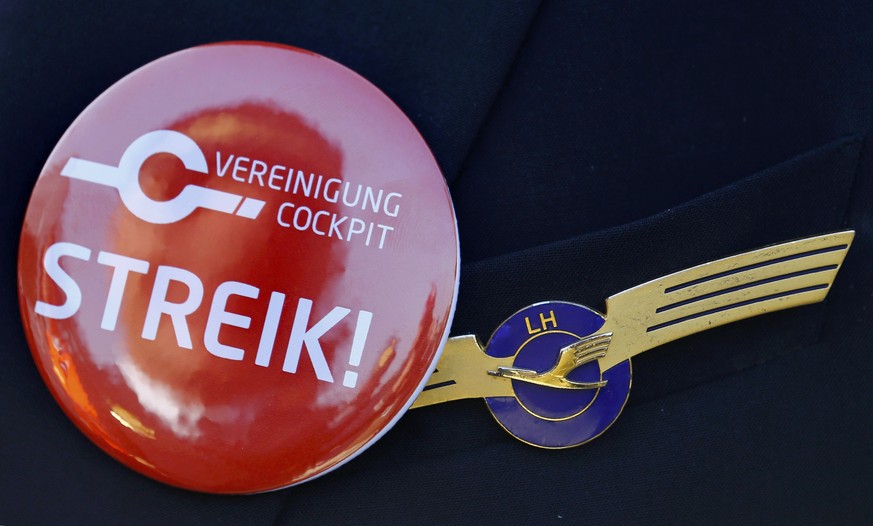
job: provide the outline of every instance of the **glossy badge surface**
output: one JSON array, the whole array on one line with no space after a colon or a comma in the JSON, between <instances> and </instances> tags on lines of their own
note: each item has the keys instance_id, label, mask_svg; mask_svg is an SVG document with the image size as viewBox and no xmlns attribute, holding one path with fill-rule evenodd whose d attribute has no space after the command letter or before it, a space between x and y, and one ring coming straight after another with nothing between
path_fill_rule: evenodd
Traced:
<instances>
[{"instance_id":1,"label":"glossy badge surface","mask_svg":"<svg viewBox=\"0 0 873 526\"><path fill-rule=\"evenodd\" d=\"M227 43L193 48L156 60L115 84L85 110L56 145L35 186L23 226L19 256L19 297L26 333L40 373L65 412L86 435L109 454L135 470L171 485L207 492L248 493L277 489L318 477L354 457L390 428L417 396L438 359L453 313L459 268L457 231L450 196L434 158L413 125L383 93L353 72L321 56L288 47L256 43Z\"/></svg>"}]
</instances>

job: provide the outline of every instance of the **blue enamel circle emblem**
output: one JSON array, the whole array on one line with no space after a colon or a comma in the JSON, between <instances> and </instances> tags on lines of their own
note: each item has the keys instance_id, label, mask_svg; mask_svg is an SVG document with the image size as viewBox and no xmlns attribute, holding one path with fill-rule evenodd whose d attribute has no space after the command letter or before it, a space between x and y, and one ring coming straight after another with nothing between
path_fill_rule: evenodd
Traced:
<instances>
[{"instance_id":1,"label":"blue enamel circle emblem","mask_svg":"<svg viewBox=\"0 0 873 526\"><path fill-rule=\"evenodd\" d=\"M529 444L546 448L566 448L580 445L599 436L617 419L627 400L631 383L631 360L624 361L602 372L597 359L579 366L566 376L573 382L596 384L606 382L601 387L578 389L564 389L511 379L515 397L486 397L486 402L493 416L509 433ZM598 313L583 306L564 302L544 302L527 307L517 312L499 327L490 340L485 353L500 359L514 356L513 367L545 374L556 365L561 350L587 336L594 334L603 326L605 319Z\"/></svg>"}]
</instances>

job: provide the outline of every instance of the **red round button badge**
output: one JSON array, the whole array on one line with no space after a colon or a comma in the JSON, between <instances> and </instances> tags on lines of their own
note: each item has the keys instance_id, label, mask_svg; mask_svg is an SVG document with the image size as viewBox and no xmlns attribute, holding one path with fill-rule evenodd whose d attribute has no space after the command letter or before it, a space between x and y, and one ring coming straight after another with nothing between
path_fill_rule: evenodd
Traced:
<instances>
[{"instance_id":1,"label":"red round button badge","mask_svg":"<svg viewBox=\"0 0 873 526\"><path fill-rule=\"evenodd\" d=\"M89 438L122 463L160 481L189 489L223 493L252 493L282 488L322 475L354 457L388 430L417 396L439 357L453 314L459 271L457 230L450 196L434 158L414 126L383 93L355 73L323 57L294 48L260 43L228 43L192 48L152 62L113 85L81 114L56 146L36 183L24 222L19 255L19 297L27 337L42 376L65 412Z\"/></svg>"}]
</instances>

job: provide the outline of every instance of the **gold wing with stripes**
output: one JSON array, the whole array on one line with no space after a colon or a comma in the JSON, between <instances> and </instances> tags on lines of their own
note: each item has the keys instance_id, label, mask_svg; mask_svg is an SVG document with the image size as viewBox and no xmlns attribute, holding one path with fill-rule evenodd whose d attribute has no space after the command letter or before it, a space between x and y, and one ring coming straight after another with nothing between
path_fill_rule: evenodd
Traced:
<instances>
[{"instance_id":1,"label":"gold wing with stripes","mask_svg":"<svg viewBox=\"0 0 873 526\"><path fill-rule=\"evenodd\" d=\"M852 230L779 244L711 262L659 278L616 294L607 299L606 322L599 332L613 332L612 343L605 357L600 360L601 370L605 370L639 353L685 336L735 321L766 313L822 301L827 295L854 237Z\"/></svg>"}]
</instances>

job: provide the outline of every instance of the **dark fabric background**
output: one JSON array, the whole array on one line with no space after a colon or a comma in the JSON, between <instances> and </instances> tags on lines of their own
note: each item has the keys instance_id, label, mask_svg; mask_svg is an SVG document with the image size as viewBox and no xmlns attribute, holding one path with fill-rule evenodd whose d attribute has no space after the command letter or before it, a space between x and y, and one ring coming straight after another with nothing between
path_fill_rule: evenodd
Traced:
<instances>
[{"instance_id":1,"label":"dark fabric background","mask_svg":"<svg viewBox=\"0 0 873 526\"><path fill-rule=\"evenodd\" d=\"M873 158L869 144L873 126L873 7L868 0L781 2L695 0L639 1L241 2L195 0L126 2L4 0L0 2L0 172L3 176L0 353L0 524L586 524L873 523ZM412 119L433 149L453 193L461 233L462 279L453 333L487 336L505 317L533 302L556 298L602 309L603 298L657 276L759 246L848 227L858 230L855 242L827 302L740 322L675 342L634 359L634 384L628 406L615 426L593 443L567 451L544 451L524 445L503 432L480 401L465 401L412 411L376 445L340 470L301 486L263 495L234 497L204 495L167 487L128 470L94 447L62 414L38 376L21 330L15 288L17 240L29 193L51 149L74 117L103 90L135 68L170 52L201 43L240 39L273 41L310 49L353 68L388 94Z\"/></svg>"}]
</instances>

